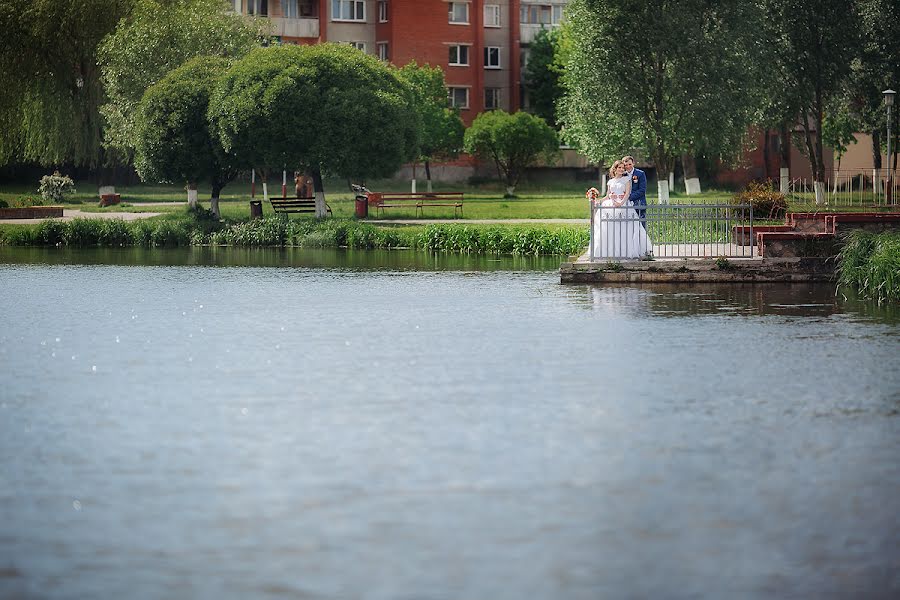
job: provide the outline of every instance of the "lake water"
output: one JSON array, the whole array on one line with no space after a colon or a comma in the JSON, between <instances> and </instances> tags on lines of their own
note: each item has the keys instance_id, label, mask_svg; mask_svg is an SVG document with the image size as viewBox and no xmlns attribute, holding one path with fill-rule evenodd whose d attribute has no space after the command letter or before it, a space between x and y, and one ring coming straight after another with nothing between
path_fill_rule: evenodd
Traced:
<instances>
[{"instance_id":1,"label":"lake water","mask_svg":"<svg viewBox=\"0 0 900 600\"><path fill-rule=\"evenodd\" d=\"M477 259L331 251L79 251L0 249L0 598L302 598L327 599L886 598L900 595L900 314L842 298L826 286L707 286L609 287L559 284L558 260Z\"/></svg>"}]
</instances>

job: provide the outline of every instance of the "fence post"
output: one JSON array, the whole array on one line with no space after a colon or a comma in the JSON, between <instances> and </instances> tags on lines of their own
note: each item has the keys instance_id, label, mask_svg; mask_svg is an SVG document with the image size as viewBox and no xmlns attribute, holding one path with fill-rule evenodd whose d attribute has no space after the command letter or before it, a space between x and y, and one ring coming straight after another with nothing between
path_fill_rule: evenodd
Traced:
<instances>
[{"instance_id":1,"label":"fence post","mask_svg":"<svg viewBox=\"0 0 900 600\"><path fill-rule=\"evenodd\" d=\"M592 263L594 259L594 228L595 210L594 205L592 199L589 204L590 208L590 215L589 248L589 259ZM605 181L605 175L604 177L604 183Z\"/></svg>"}]
</instances>

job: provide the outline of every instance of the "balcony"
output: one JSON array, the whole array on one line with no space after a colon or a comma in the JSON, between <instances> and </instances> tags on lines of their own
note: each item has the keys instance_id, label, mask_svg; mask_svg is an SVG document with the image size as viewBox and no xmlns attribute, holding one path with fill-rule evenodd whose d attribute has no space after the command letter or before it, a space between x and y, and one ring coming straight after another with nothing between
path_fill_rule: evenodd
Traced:
<instances>
[{"instance_id":1,"label":"balcony","mask_svg":"<svg viewBox=\"0 0 900 600\"><path fill-rule=\"evenodd\" d=\"M270 17L271 26L270 30L270 34L276 36L294 38L319 38L319 18L296 18Z\"/></svg>"},{"instance_id":2,"label":"balcony","mask_svg":"<svg viewBox=\"0 0 900 600\"><path fill-rule=\"evenodd\" d=\"M552 29L558 27L558 25L546 24L520 23L520 43L527 45L533 42L533 41L542 28L545 29Z\"/></svg>"}]
</instances>

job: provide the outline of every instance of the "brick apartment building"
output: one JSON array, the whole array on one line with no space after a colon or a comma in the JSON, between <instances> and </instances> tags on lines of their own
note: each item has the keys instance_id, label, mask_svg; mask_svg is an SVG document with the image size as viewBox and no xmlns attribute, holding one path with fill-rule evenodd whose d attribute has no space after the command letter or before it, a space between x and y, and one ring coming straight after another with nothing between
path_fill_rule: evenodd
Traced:
<instances>
[{"instance_id":1,"label":"brick apartment building","mask_svg":"<svg viewBox=\"0 0 900 600\"><path fill-rule=\"evenodd\" d=\"M271 23L271 33L283 44L312 44L326 41L351 44L363 51L401 67L414 59L417 63L439 66L444 70L450 103L458 108L467 127L480 112L497 108L513 112L527 105L522 83L522 72L530 43L541 27L552 27L560 22L567 0L460 0L232 0L235 12L268 17Z\"/></svg>"}]
</instances>

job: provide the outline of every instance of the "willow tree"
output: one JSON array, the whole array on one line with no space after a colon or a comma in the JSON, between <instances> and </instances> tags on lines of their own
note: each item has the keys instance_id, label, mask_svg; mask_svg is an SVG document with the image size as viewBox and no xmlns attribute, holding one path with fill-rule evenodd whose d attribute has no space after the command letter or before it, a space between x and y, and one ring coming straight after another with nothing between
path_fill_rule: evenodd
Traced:
<instances>
[{"instance_id":1,"label":"willow tree","mask_svg":"<svg viewBox=\"0 0 900 600\"><path fill-rule=\"evenodd\" d=\"M311 46L281 46L256 49L234 64L222 78L211 99L209 113L212 128L224 148L242 168L258 168L262 170L303 169L311 173L314 182L317 216L325 216L325 200L322 173L355 179L391 176L404 163L415 158L418 153L419 118L412 92L389 66L349 46L327 43Z\"/></svg>"},{"instance_id":2,"label":"willow tree","mask_svg":"<svg viewBox=\"0 0 900 600\"><path fill-rule=\"evenodd\" d=\"M712 158L730 159L739 155L749 126L753 121L762 97L759 87L759 51L762 42L753 38L753 27L762 17L757 4L734 0L688 0L669 4L654 0L635 0L626 4L612 0L573 0L567 10L567 60L562 82L567 92L559 104L564 136L598 163L628 154L636 145L652 158L657 170L660 202L668 201L668 175L680 153L703 154ZM623 48L622 38L632 39L637 35L641 43L633 52Z\"/></svg>"},{"instance_id":3,"label":"willow tree","mask_svg":"<svg viewBox=\"0 0 900 600\"><path fill-rule=\"evenodd\" d=\"M128 0L3 0L0 8L0 101L0 164L15 161L31 161L47 166L65 163L95 167L104 163L102 144L103 128L99 108L105 99L96 58L98 45L133 4Z\"/></svg>"},{"instance_id":4,"label":"willow tree","mask_svg":"<svg viewBox=\"0 0 900 600\"><path fill-rule=\"evenodd\" d=\"M229 65L229 60L217 57L198 57L189 61L149 88L139 104L135 121L135 167L143 180L158 182L183 182L187 184L189 206L197 205L197 181L208 180L211 184L211 210L219 217L218 201L222 188L238 174L231 164L231 159L224 152L217 138L211 137L207 115L210 96L218 81Z\"/></svg>"},{"instance_id":5,"label":"willow tree","mask_svg":"<svg viewBox=\"0 0 900 600\"><path fill-rule=\"evenodd\" d=\"M261 33L259 22L232 12L228 4L220 0L134 0L135 8L102 43L99 50L99 59L102 69L102 80L108 99L100 109L106 121L106 143L125 162L131 159L135 145L137 108L146 90L189 59L198 56L210 55L233 58L243 56L259 43Z\"/></svg>"}]
</instances>

